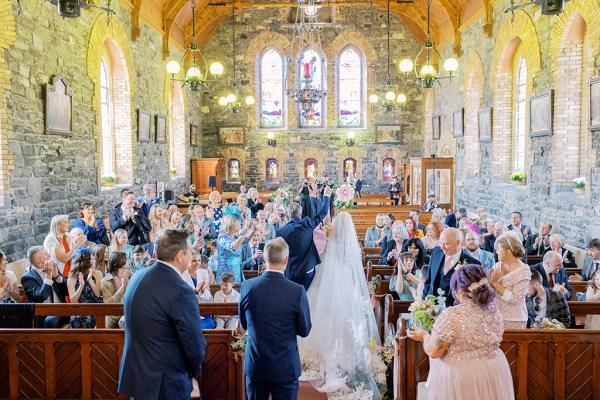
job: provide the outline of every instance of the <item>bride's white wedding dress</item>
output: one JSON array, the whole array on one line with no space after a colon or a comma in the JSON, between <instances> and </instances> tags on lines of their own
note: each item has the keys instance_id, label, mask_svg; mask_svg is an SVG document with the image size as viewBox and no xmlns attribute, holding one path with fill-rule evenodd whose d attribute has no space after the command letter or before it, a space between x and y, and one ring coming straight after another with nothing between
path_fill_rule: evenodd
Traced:
<instances>
[{"instance_id":1,"label":"bride's white wedding dress","mask_svg":"<svg viewBox=\"0 0 600 400\"><path fill-rule=\"evenodd\" d=\"M385 369L381 370L382 363L370 348L371 337L379 344L378 333L375 318L361 261L360 251L355 228L349 213L341 212L334 218L332 231L327 243L322 263L317 267L314 279L307 292L310 308L312 328L308 337L298 339L303 374L300 379L311 381L317 390L328 393L328 399L381 399L376 379L385 386Z\"/></svg>"}]
</instances>

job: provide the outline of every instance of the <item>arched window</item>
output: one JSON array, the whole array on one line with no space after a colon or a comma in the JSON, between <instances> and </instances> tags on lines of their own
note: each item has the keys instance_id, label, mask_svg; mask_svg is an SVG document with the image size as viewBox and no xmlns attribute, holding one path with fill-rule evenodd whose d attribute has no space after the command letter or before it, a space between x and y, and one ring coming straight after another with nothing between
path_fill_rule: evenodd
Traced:
<instances>
[{"instance_id":1,"label":"arched window","mask_svg":"<svg viewBox=\"0 0 600 400\"><path fill-rule=\"evenodd\" d=\"M266 169L265 173L266 177L266 182L271 184L275 183L279 183L279 178L278 161L275 159L268 159L266 162Z\"/></svg>"},{"instance_id":2,"label":"arched window","mask_svg":"<svg viewBox=\"0 0 600 400\"><path fill-rule=\"evenodd\" d=\"M394 175L395 177L395 160L391 158L387 158L383 160L383 182L391 182L393 177Z\"/></svg>"},{"instance_id":3,"label":"arched window","mask_svg":"<svg viewBox=\"0 0 600 400\"><path fill-rule=\"evenodd\" d=\"M279 52L273 49L269 49L260 56L260 97L261 101L260 120L259 125L266 128L279 127L284 127L284 101L285 99L283 91L284 68L283 57Z\"/></svg>"},{"instance_id":4,"label":"arched window","mask_svg":"<svg viewBox=\"0 0 600 400\"><path fill-rule=\"evenodd\" d=\"M324 56L321 55L313 49L309 49L304 52L304 63L299 63L298 66L297 74L311 74L313 79L312 84L315 89L323 89L325 80L325 67ZM325 107L323 101L319 101L318 103L314 104L312 108L307 111L300 110L300 127L305 128L317 128L324 127L324 111Z\"/></svg>"},{"instance_id":5,"label":"arched window","mask_svg":"<svg viewBox=\"0 0 600 400\"><path fill-rule=\"evenodd\" d=\"M227 182L230 183L237 183L241 182L240 171L240 161L237 159L233 158L228 160L227 169Z\"/></svg>"},{"instance_id":6,"label":"arched window","mask_svg":"<svg viewBox=\"0 0 600 400\"><path fill-rule=\"evenodd\" d=\"M171 92L169 98L169 121L168 125L169 133L169 164L170 168L176 170L176 176L184 176L186 167L186 130L184 106L182 90L180 85L171 85Z\"/></svg>"},{"instance_id":7,"label":"arched window","mask_svg":"<svg viewBox=\"0 0 600 400\"><path fill-rule=\"evenodd\" d=\"M343 168L344 166L344 180L346 180L349 176L353 176L356 171L356 160L352 158L348 158L344 160Z\"/></svg>"},{"instance_id":8,"label":"arched window","mask_svg":"<svg viewBox=\"0 0 600 400\"><path fill-rule=\"evenodd\" d=\"M316 178L317 174L317 161L314 159L307 159L305 162L305 174L304 176L308 178Z\"/></svg>"},{"instance_id":9,"label":"arched window","mask_svg":"<svg viewBox=\"0 0 600 400\"><path fill-rule=\"evenodd\" d=\"M525 59L521 58L519 62L516 79L515 91L515 114L512 146L513 154L513 172L524 172L525 166L525 150L526 128L527 85L527 69Z\"/></svg>"},{"instance_id":10,"label":"arched window","mask_svg":"<svg viewBox=\"0 0 600 400\"><path fill-rule=\"evenodd\" d=\"M352 47L346 47L340 53L338 59L338 122L339 126L362 126L363 82L363 77L362 58L360 53Z\"/></svg>"},{"instance_id":11,"label":"arched window","mask_svg":"<svg viewBox=\"0 0 600 400\"><path fill-rule=\"evenodd\" d=\"M102 143L102 163L101 176L116 176L115 159L114 131L113 118L113 104L111 84L112 78L107 60L103 58L100 65L100 100Z\"/></svg>"}]
</instances>

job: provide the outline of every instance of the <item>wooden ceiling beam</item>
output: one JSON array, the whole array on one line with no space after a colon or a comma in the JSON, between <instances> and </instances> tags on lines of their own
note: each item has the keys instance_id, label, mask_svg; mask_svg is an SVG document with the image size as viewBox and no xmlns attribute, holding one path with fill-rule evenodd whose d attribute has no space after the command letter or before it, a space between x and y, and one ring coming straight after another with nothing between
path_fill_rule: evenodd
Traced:
<instances>
[{"instance_id":1,"label":"wooden ceiling beam","mask_svg":"<svg viewBox=\"0 0 600 400\"><path fill-rule=\"evenodd\" d=\"M138 40L141 34L140 23L140 15L142 0L133 0L132 21L131 36L131 40L135 42Z\"/></svg>"}]
</instances>

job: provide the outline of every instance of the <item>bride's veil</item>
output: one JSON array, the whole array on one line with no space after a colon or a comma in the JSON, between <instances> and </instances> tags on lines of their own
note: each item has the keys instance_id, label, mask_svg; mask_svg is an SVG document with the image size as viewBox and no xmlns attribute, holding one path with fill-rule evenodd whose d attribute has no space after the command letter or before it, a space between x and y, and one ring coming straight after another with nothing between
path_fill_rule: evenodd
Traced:
<instances>
[{"instance_id":1,"label":"bride's veil","mask_svg":"<svg viewBox=\"0 0 600 400\"><path fill-rule=\"evenodd\" d=\"M379 343L377 328L361 260L361 253L355 228L350 213L342 212L335 217L321 265L317 267L315 277L308 291L312 324L311 334L305 339L298 338L304 375L320 378L317 385L321 391L332 392L355 390L358 386L373 392L373 399L380 399L372 370L371 353L369 348L371 337Z\"/></svg>"}]
</instances>

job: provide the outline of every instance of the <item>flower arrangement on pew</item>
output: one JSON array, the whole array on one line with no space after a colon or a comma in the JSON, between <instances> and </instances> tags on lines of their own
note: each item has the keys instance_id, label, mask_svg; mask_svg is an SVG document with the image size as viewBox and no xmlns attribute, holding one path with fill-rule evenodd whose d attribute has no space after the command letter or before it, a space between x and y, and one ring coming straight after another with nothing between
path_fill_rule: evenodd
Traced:
<instances>
[{"instance_id":1,"label":"flower arrangement on pew","mask_svg":"<svg viewBox=\"0 0 600 400\"><path fill-rule=\"evenodd\" d=\"M368 283L368 290L370 295L375 295L377 290L377 277L374 276Z\"/></svg>"},{"instance_id":2,"label":"flower arrangement on pew","mask_svg":"<svg viewBox=\"0 0 600 400\"><path fill-rule=\"evenodd\" d=\"M347 184L342 184L337 190L336 188L335 208L339 210L342 209L350 209L354 207L353 203L355 191L351 186Z\"/></svg>"},{"instance_id":3,"label":"flower arrangement on pew","mask_svg":"<svg viewBox=\"0 0 600 400\"><path fill-rule=\"evenodd\" d=\"M234 359L237 363L238 359L238 358L243 359L245 351L246 345L246 340L247 336L245 332L241 332L234 336L235 340L234 339L231 343L232 348L234 351Z\"/></svg>"},{"instance_id":4,"label":"flower arrangement on pew","mask_svg":"<svg viewBox=\"0 0 600 400\"><path fill-rule=\"evenodd\" d=\"M378 345L376 339L373 337L370 338L370 348L372 356L372 362L373 370L376 382L378 385L382 398L386 398L387 386L387 374L389 365L392 363L394 357L395 347L397 340L397 335L390 335L385 338L383 345Z\"/></svg>"},{"instance_id":5,"label":"flower arrangement on pew","mask_svg":"<svg viewBox=\"0 0 600 400\"><path fill-rule=\"evenodd\" d=\"M554 330L562 329L566 329L564 325L562 323L555 319L550 319L545 317L541 319L536 319L534 323L532 324L531 329L556 329Z\"/></svg>"},{"instance_id":6,"label":"flower arrangement on pew","mask_svg":"<svg viewBox=\"0 0 600 400\"><path fill-rule=\"evenodd\" d=\"M438 296L429 295L424 299L417 299L409 306L410 316L410 320L409 322L412 327L424 329L430 332L433 327L435 320L441 313L445 306L444 290L438 289Z\"/></svg>"},{"instance_id":7,"label":"flower arrangement on pew","mask_svg":"<svg viewBox=\"0 0 600 400\"><path fill-rule=\"evenodd\" d=\"M276 197L279 196L282 200L285 205L288 206L293 202L295 197L291 190L290 189L286 187L279 187L276 191L276 192L272 194L272 198L274 201Z\"/></svg>"}]
</instances>

